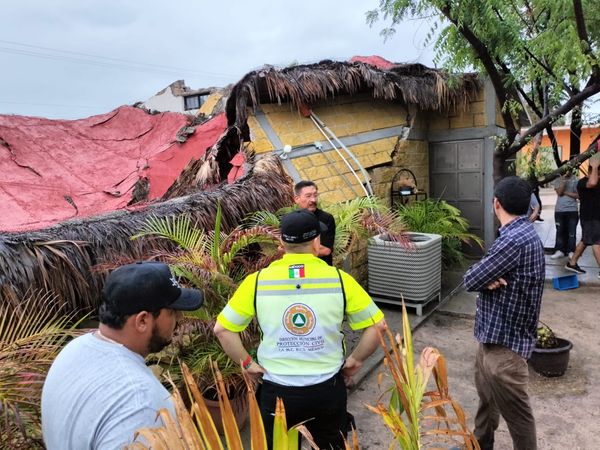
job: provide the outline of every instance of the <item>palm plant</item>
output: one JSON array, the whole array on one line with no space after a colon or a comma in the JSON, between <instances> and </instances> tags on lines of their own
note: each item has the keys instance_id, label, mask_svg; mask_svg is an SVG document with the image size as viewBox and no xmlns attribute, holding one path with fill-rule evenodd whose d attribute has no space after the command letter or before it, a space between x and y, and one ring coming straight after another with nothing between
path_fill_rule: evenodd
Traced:
<instances>
[{"instance_id":1,"label":"palm plant","mask_svg":"<svg viewBox=\"0 0 600 450\"><path fill-rule=\"evenodd\" d=\"M221 450L225 448L236 450L243 450L243 443L226 390L225 384L219 370L214 366L215 384L217 388L219 401L221 405L224 436L226 447L223 444L201 394L197 387L193 376L186 365L182 363L181 370L184 378L187 397L190 399L191 407L187 408L178 390L174 388L172 398L175 405L177 420L173 418L167 410L158 411L164 426L137 430L135 437L136 441L127 448L131 450L165 449L174 450ZM306 428L301 424L293 427L288 430L283 402L278 398L276 408L273 435L273 448L294 450L298 449L299 434L302 434L313 448L317 449ZM267 450L267 445L264 427L252 383L245 377L250 414L250 442L252 450ZM145 443L136 440L141 436Z\"/></svg>"},{"instance_id":2,"label":"palm plant","mask_svg":"<svg viewBox=\"0 0 600 450\"><path fill-rule=\"evenodd\" d=\"M391 391L391 398L387 406L380 400L376 406L366 405L370 410L381 416L388 429L392 432L396 441L402 450L418 450L422 448L446 448L440 446L456 444L456 440L462 441L467 450L479 449L478 442L467 427L465 413L457 402L453 400L449 393L445 359L436 348L426 347L421 353L419 362L415 364L412 335L405 305L403 303L403 338L394 337L388 329L385 335L380 335L380 343L384 351L384 364L393 380ZM434 390L426 391L432 374L435 384Z\"/></svg>"},{"instance_id":3,"label":"palm plant","mask_svg":"<svg viewBox=\"0 0 600 450\"><path fill-rule=\"evenodd\" d=\"M214 230L206 232L196 227L187 215L160 218L150 217L140 232L134 235L132 239L147 237L168 241L176 246L175 251L159 250L153 256L170 264L174 273L195 287L205 291L205 306L199 312L202 318L211 319L224 307L227 300L235 290L239 282L248 274L267 265L278 256L279 233L273 227L258 225L251 228L237 227L228 234L221 232L221 208L218 204Z\"/></svg>"},{"instance_id":4,"label":"palm plant","mask_svg":"<svg viewBox=\"0 0 600 450\"><path fill-rule=\"evenodd\" d=\"M51 293L30 292L21 300L14 293L5 289L2 293L3 302L0 306L0 448L43 448L41 437L41 416L40 411L41 391L45 377L54 359L69 338L82 332L74 330L73 320L77 312L64 315L57 296Z\"/></svg>"},{"instance_id":5,"label":"palm plant","mask_svg":"<svg viewBox=\"0 0 600 450\"><path fill-rule=\"evenodd\" d=\"M164 246L155 252L154 257L165 261L170 265L174 273L187 283L204 291L205 302L202 308L189 314L176 332L175 349L168 349L156 355L149 355L150 362L169 365L176 382L180 377L176 357L180 358L190 366L203 390L213 389L209 360L217 361L231 393L237 391L244 384L239 374L239 365L229 359L212 333L216 317L245 276L265 266L279 257L278 243L279 233L272 227L259 225L249 228L238 227L227 234L221 231L221 208L218 204L214 230L207 232L196 227L188 216L158 218L154 217L149 219L142 230L131 238L148 237L176 245L173 251ZM255 325L251 324L242 336L243 341L251 348L257 344L259 334Z\"/></svg>"},{"instance_id":6,"label":"palm plant","mask_svg":"<svg viewBox=\"0 0 600 450\"><path fill-rule=\"evenodd\" d=\"M476 235L468 232L469 225L467 220L462 217L459 209L442 200L428 199L423 201L402 205L398 208L398 214L410 231L417 232L437 234L442 236L442 261L445 269L464 262L464 254L462 250L462 243L470 243L475 244L483 248L483 241Z\"/></svg>"}]
</instances>

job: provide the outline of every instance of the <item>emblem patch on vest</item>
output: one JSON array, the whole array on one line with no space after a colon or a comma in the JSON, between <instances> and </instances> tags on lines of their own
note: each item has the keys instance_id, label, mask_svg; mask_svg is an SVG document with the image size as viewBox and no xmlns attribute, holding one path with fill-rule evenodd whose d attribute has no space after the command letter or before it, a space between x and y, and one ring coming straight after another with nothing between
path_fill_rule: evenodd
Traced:
<instances>
[{"instance_id":1,"label":"emblem patch on vest","mask_svg":"<svg viewBox=\"0 0 600 450\"><path fill-rule=\"evenodd\" d=\"M295 264L297 265L293 265L289 266L289 278L291 279L300 278L304 278L305 276L304 264Z\"/></svg>"},{"instance_id":2,"label":"emblem patch on vest","mask_svg":"<svg viewBox=\"0 0 600 450\"><path fill-rule=\"evenodd\" d=\"M313 330L316 323L316 317L314 312L306 304L296 303L287 308L283 315L283 325L288 332L295 335L309 335Z\"/></svg>"}]
</instances>

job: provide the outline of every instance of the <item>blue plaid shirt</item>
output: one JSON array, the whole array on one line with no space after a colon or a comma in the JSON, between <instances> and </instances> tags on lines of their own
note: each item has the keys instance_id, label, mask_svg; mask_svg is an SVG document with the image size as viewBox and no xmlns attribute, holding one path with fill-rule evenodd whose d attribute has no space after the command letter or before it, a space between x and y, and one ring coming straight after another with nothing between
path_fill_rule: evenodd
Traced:
<instances>
[{"instance_id":1,"label":"blue plaid shirt","mask_svg":"<svg viewBox=\"0 0 600 450\"><path fill-rule=\"evenodd\" d=\"M527 359L535 346L537 325L539 316L545 276L545 263L543 246L531 223L524 217L519 217L501 228L499 236L483 259L469 268L464 277L465 286L468 291L478 291L477 304L474 332L476 338L480 343L501 344ZM508 285L489 291L486 286L501 277L506 280Z\"/></svg>"}]
</instances>

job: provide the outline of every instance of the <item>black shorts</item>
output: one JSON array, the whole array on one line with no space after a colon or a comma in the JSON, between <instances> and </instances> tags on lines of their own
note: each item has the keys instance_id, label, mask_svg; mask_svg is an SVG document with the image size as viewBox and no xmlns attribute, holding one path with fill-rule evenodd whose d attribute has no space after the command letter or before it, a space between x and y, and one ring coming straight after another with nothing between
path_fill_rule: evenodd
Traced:
<instances>
[{"instance_id":1,"label":"black shorts","mask_svg":"<svg viewBox=\"0 0 600 450\"><path fill-rule=\"evenodd\" d=\"M596 219L590 220L581 220L582 236L582 242L586 245L600 245L600 220Z\"/></svg>"}]
</instances>

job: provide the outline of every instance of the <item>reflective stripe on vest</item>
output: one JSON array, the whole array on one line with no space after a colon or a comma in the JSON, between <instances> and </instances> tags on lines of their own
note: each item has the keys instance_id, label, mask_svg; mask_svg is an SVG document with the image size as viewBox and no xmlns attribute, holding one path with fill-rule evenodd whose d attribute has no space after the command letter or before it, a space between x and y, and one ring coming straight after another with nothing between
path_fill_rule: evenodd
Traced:
<instances>
[{"instance_id":1,"label":"reflective stripe on vest","mask_svg":"<svg viewBox=\"0 0 600 450\"><path fill-rule=\"evenodd\" d=\"M263 337L257 353L258 362L269 372L282 375L313 375L337 371L343 362L343 335L341 331L344 314L344 304L342 288L339 278L313 278L309 279L258 280L256 295L256 313Z\"/></svg>"}]
</instances>

